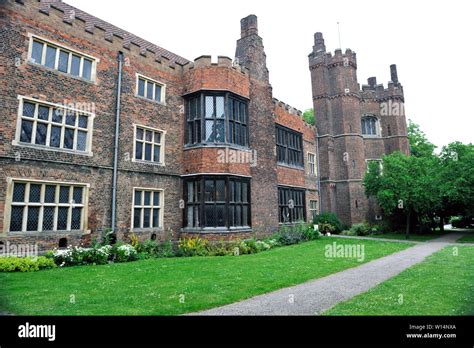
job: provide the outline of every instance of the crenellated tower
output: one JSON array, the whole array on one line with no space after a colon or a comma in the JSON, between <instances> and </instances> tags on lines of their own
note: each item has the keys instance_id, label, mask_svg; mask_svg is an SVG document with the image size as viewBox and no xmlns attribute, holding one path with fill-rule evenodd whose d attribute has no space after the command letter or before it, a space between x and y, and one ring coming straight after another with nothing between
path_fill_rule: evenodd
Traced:
<instances>
[{"instance_id":1,"label":"crenellated tower","mask_svg":"<svg viewBox=\"0 0 474 348\"><path fill-rule=\"evenodd\" d=\"M321 200L321 210L335 212L343 222L349 225L355 223L380 219L380 212L375 203L367 199L362 184L363 177L367 169L367 162L371 160L380 160L384 154L396 151L408 152L402 87L398 80L396 65L391 66L391 81L386 90L383 85L378 85L375 77L369 78L368 84L360 88L357 79L357 64L356 53L347 48L343 54L342 49L336 49L334 55L326 50L323 34L318 32L314 37L313 51L309 54L309 66L311 74L313 99L316 123L318 130ZM393 112L399 107L401 112Z\"/></svg>"}]
</instances>

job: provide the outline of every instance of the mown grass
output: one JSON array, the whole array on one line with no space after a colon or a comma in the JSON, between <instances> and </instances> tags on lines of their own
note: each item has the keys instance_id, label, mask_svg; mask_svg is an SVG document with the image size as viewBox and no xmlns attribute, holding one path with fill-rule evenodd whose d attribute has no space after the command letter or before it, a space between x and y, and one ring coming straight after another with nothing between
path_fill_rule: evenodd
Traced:
<instances>
[{"instance_id":1,"label":"mown grass","mask_svg":"<svg viewBox=\"0 0 474 348\"><path fill-rule=\"evenodd\" d=\"M325 315L474 315L474 247L468 246L450 246L432 255L423 262L404 271L395 277L382 283L378 286L345 302L339 304L322 314Z\"/></svg>"},{"instance_id":2,"label":"mown grass","mask_svg":"<svg viewBox=\"0 0 474 348\"><path fill-rule=\"evenodd\" d=\"M253 255L217 257L205 257L154 259L133 262L129 263L98 266L84 266L56 269L31 273L0 273L0 312L8 312L20 315L175 315L202 310L238 301L260 294L312 280L362 264L353 258L325 258L325 246L335 241L339 244L347 244L360 243L365 245L365 262L400 251L413 245L409 243L395 243L364 240L345 240L326 237L318 240L297 245L279 248Z\"/></svg>"}]
</instances>

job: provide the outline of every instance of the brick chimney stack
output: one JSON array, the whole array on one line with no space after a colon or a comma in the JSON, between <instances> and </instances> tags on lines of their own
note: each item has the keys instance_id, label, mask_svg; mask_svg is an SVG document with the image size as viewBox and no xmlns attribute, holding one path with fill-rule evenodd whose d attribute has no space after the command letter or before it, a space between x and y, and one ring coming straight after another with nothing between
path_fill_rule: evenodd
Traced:
<instances>
[{"instance_id":1,"label":"brick chimney stack","mask_svg":"<svg viewBox=\"0 0 474 348\"><path fill-rule=\"evenodd\" d=\"M252 35L258 35L258 23L257 16L253 15L249 15L241 20L241 38L243 38Z\"/></svg>"},{"instance_id":2,"label":"brick chimney stack","mask_svg":"<svg viewBox=\"0 0 474 348\"><path fill-rule=\"evenodd\" d=\"M390 65L391 79L395 86L398 86L399 84L398 76L397 72L397 68L395 64L391 64L393 65Z\"/></svg>"},{"instance_id":3,"label":"brick chimney stack","mask_svg":"<svg viewBox=\"0 0 474 348\"><path fill-rule=\"evenodd\" d=\"M320 32L316 32L314 36L314 42L313 51L316 56L325 54L326 53L326 49L325 42L323 36L324 35Z\"/></svg>"}]
</instances>

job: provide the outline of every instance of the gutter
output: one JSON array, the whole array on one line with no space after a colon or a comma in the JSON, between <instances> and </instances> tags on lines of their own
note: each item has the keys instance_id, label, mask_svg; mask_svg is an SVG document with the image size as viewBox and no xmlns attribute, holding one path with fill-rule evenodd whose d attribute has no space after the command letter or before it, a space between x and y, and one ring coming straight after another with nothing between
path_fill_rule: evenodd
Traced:
<instances>
[{"instance_id":1,"label":"gutter","mask_svg":"<svg viewBox=\"0 0 474 348\"><path fill-rule=\"evenodd\" d=\"M119 137L120 123L121 101L122 79L122 72L124 59L123 52L119 52L118 57L118 73L116 103L115 128L114 151L113 173L112 190L112 199L111 206L112 210L111 215L111 233L114 234L116 233L116 217L117 183L118 164L119 146Z\"/></svg>"}]
</instances>

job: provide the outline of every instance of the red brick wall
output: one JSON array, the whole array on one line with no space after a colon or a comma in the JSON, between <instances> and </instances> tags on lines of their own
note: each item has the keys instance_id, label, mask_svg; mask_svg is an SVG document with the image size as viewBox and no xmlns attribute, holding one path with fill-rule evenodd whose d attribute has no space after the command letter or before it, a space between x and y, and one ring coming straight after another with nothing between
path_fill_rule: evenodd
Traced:
<instances>
[{"instance_id":1,"label":"red brick wall","mask_svg":"<svg viewBox=\"0 0 474 348\"><path fill-rule=\"evenodd\" d=\"M197 60L196 59L194 68L188 69L184 74L184 93L188 94L200 90L227 90L249 99L249 79L247 74L236 69L232 68L230 64L224 65L226 63L222 62L218 65L212 65L209 58L204 57Z\"/></svg>"},{"instance_id":2,"label":"red brick wall","mask_svg":"<svg viewBox=\"0 0 474 348\"><path fill-rule=\"evenodd\" d=\"M227 147L227 155L226 152L226 148L222 147L212 147L210 148L200 147L198 148L184 150L183 170L183 174L204 173L229 173L241 175L250 176L250 163L245 161L249 158L245 155L250 152L238 151L236 156L244 156L240 158L242 163L232 163L231 152L236 150Z\"/></svg>"}]
</instances>

